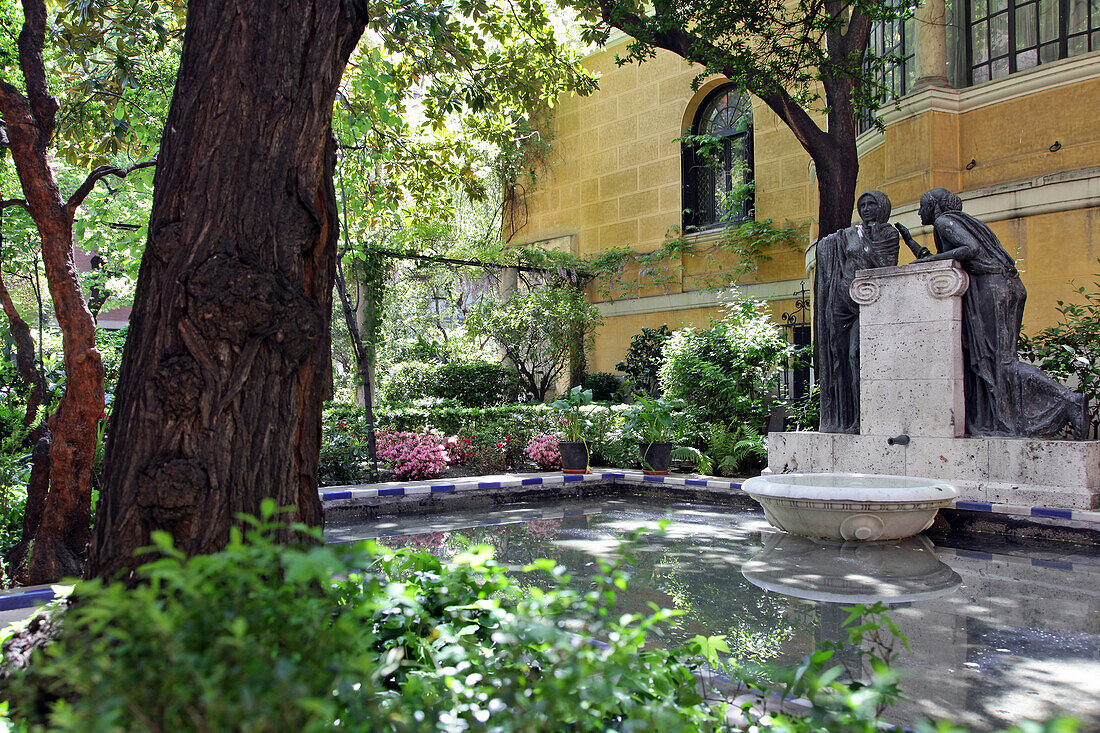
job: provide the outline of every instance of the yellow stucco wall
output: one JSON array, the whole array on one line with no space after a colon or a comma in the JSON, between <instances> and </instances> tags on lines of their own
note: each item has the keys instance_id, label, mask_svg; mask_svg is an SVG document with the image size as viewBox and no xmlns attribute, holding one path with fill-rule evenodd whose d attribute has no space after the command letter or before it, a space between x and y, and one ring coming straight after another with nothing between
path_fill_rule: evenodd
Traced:
<instances>
[{"instance_id":1,"label":"yellow stucco wall","mask_svg":"<svg viewBox=\"0 0 1100 733\"><path fill-rule=\"evenodd\" d=\"M690 88L697 71L677 56L663 51L646 64L615 65L616 46L587 59L588 68L600 74L600 90L590 98L564 97L556 109L549 166L527 199L527 222L512 241L526 243L570 235L573 252L583 257L617 246L645 252L657 249L670 233L677 233L681 218L681 165L678 138L690 123L702 99L721 80L711 80L697 93ZM961 194L1019 180L1100 165L1100 121L1082 110L1081 101L1100 98L1100 78L1072 82L958 112L934 108L888 125L880 140L861 157L857 190L881 189L891 197L895 208L914 205L924 191L939 185ZM1072 296L1071 278L1086 285L1100 268L1100 209L1088 208L989 222L1009 252L1017 257L1029 294L1024 329L1033 331L1056 321L1055 301ZM811 238L818 197L810 160L788 129L765 105L754 99L753 128L757 218L810 223L805 242ZM598 332L590 369L610 372L640 327L705 325L718 310L701 308L609 318ZM640 297L697 290L709 285L708 273L725 268L721 258L688 257L665 263L663 282L638 291ZM760 283L791 280L805 276L803 255L778 247L753 278ZM1060 64L1096 64L1096 53ZM1022 74L994 82L1008 89ZM594 288L588 293L594 302L607 299ZM1048 149L1057 140L1061 147L1056 153Z\"/></svg>"}]
</instances>

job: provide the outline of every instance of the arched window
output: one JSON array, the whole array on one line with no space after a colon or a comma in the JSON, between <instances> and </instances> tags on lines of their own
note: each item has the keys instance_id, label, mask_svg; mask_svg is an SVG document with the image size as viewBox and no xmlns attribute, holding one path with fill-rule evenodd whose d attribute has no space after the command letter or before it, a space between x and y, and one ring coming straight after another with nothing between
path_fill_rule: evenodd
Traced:
<instances>
[{"instance_id":1,"label":"arched window","mask_svg":"<svg viewBox=\"0 0 1100 733\"><path fill-rule=\"evenodd\" d=\"M682 149L684 231L697 231L752 219L753 203L752 109L750 97L731 85L725 85L712 92L702 104Z\"/></svg>"}]
</instances>

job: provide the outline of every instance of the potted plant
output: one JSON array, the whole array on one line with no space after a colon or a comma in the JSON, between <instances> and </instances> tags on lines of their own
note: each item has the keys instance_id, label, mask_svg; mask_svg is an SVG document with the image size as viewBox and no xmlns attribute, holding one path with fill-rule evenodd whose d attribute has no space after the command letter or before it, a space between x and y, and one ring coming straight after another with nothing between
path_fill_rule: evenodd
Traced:
<instances>
[{"instance_id":1,"label":"potted plant","mask_svg":"<svg viewBox=\"0 0 1100 733\"><path fill-rule=\"evenodd\" d=\"M675 435L676 421L672 415L677 405L660 398L653 398L643 394L637 394L635 404L627 414L625 429L636 436L642 456L643 472L649 475L663 475L668 472L673 444L670 439Z\"/></svg>"},{"instance_id":2,"label":"potted plant","mask_svg":"<svg viewBox=\"0 0 1100 733\"><path fill-rule=\"evenodd\" d=\"M593 403L593 395L591 390L584 390L580 385L571 389L569 393L552 403L551 407L557 411L561 417L561 426L564 439L558 442L563 474L583 474L589 471L590 450L586 437L591 421L582 408Z\"/></svg>"}]
</instances>

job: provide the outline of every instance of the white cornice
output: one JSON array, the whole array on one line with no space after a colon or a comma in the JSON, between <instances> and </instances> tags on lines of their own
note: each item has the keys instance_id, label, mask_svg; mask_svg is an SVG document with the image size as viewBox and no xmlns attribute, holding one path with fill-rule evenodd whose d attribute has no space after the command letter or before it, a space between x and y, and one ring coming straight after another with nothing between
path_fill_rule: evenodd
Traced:
<instances>
[{"instance_id":1,"label":"white cornice","mask_svg":"<svg viewBox=\"0 0 1100 733\"><path fill-rule=\"evenodd\" d=\"M601 315L606 318L631 315L722 306L730 302L730 296L724 290L700 290L665 295L651 296L596 303ZM750 299L767 301L793 299L802 287L808 287L808 282L804 278L779 281L738 285L735 289L739 295Z\"/></svg>"},{"instance_id":2,"label":"white cornice","mask_svg":"<svg viewBox=\"0 0 1100 733\"><path fill-rule=\"evenodd\" d=\"M999 79L962 89L933 87L905 96L895 105L889 105L880 109L879 113L887 127L927 112L939 112L961 114L1043 91L1100 77L1100 52L1041 65ZM857 153L861 156L876 148L884 142L884 132L871 129L857 137Z\"/></svg>"},{"instance_id":3,"label":"white cornice","mask_svg":"<svg viewBox=\"0 0 1100 733\"><path fill-rule=\"evenodd\" d=\"M1000 221L1088 208L1100 207L1100 166L1055 173L982 187L961 193L965 212L988 224ZM914 234L926 234L931 228L920 223L918 212L919 201L893 207L894 215L892 219L906 226ZM805 264L807 273L814 266L815 258L814 244L806 251Z\"/></svg>"}]
</instances>

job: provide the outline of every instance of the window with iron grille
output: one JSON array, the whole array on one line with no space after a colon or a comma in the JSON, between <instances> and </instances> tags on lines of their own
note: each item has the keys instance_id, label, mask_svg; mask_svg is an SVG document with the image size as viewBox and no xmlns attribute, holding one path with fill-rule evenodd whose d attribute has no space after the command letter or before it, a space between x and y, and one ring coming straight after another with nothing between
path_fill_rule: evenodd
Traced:
<instances>
[{"instance_id":1,"label":"window with iron grille","mask_svg":"<svg viewBox=\"0 0 1100 733\"><path fill-rule=\"evenodd\" d=\"M692 126L690 139L684 142L682 150L684 231L698 231L742 222L752 218L753 200L752 108L750 96L731 85L726 85L715 90L703 102Z\"/></svg>"},{"instance_id":2,"label":"window with iron grille","mask_svg":"<svg viewBox=\"0 0 1100 733\"><path fill-rule=\"evenodd\" d=\"M885 65L875 70L874 75L884 93L879 101L880 105L888 103L903 96L911 91L916 78L916 56L915 52L916 40L915 21L913 17L876 22L873 26L867 52L876 58L893 57L899 59L898 63ZM875 110L864 110L859 115L857 122L857 132L861 133L874 127Z\"/></svg>"},{"instance_id":3,"label":"window with iron grille","mask_svg":"<svg viewBox=\"0 0 1100 733\"><path fill-rule=\"evenodd\" d=\"M969 83L978 84L1038 65L1100 49L1100 0L964 0L967 20L967 67L969 71Z\"/></svg>"}]
</instances>

